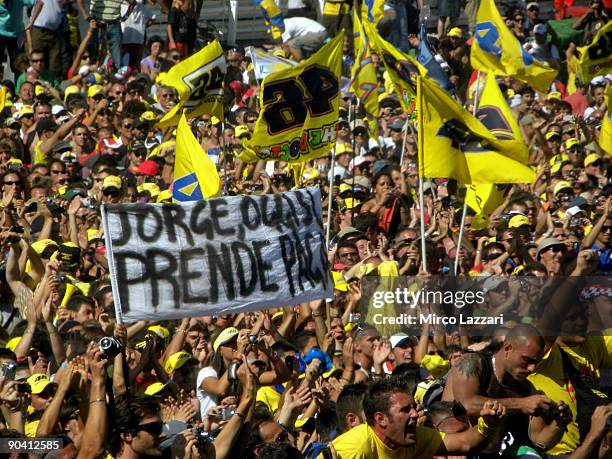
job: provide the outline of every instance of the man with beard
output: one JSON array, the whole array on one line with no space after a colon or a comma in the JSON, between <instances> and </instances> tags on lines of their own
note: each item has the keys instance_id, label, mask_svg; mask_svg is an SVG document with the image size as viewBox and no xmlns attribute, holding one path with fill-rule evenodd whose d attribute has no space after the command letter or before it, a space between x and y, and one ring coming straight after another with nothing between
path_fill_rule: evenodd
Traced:
<instances>
[{"instance_id":1,"label":"man with beard","mask_svg":"<svg viewBox=\"0 0 612 459\"><path fill-rule=\"evenodd\" d=\"M452 453L463 454L478 446L485 438L495 432L500 419L505 413L505 409L499 401L488 400L481 409L478 425L460 433L445 434L426 427L416 426L419 415L416 404L407 385L398 378L391 378L371 384L364 398L363 405L366 422L353 428L335 439L332 444L341 459L365 458L378 457L378 458L397 457L407 458L430 457L437 455L445 456Z\"/></svg>"}]
</instances>

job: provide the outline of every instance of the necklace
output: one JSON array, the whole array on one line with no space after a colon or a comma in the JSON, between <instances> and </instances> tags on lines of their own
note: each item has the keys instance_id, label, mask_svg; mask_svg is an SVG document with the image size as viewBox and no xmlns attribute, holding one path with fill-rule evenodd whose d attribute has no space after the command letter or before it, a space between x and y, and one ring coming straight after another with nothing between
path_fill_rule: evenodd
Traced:
<instances>
[{"instance_id":1,"label":"necklace","mask_svg":"<svg viewBox=\"0 0 612 459\"><path fill-rule=\"evenodd\" d=\"M492 365L494 374L496 378L500 384L501 386L502 382L502 379L498 376L497 371L495 364L495 356L493 356L492 359Z\"/></svg>"}]
</instances>

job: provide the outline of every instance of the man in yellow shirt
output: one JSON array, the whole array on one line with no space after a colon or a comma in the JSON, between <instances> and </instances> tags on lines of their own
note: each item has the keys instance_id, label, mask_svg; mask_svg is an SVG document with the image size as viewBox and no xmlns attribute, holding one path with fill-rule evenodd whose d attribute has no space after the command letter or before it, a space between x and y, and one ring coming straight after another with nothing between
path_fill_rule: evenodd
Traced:
<instances>
[{"instance_id":1,"label":"man in yellow shirt","mask_svg":"<svg viewBox=\"0 0 612 459\"><path fill-rule=\"evenodd\" d=\"M464 454L476 447L489 435L493 433L505 411L502 405L496 401L488 401L481 411L481 416L477 425L463 432L454 434L445 434L429 428L417 426L418 414L415 402L406 383L397 378L391 378L371 384L362 404L367 422L358 426L339 436L332 442L339 458L346 459L372 458L385 459L405 459L425 457L432 457L433 455Z\"/></svg>"},{"instance_id":2,"label":"man in yellow shirt","mask_svg":"<svg viewBox=\"0 0 612 459\"><path fill-rule=\"evenodd\" d=\"M579 425L588 432L588 426L584 419L579 419L576 398L576 390L572 383L570 372L575 371L581 375L581 380L595 390L594 395L597 396L600 378L600 370L612 368L612 336L565 336L557 339L538 366L536 372L528 378L535 388L547 394L553 401L558 403L562 402L569 406L572 414L573 421L567 425L567 429L562 438L553 448L547 452L551 455L564 455L571 454L581 442ZM572 364L574 370L567 367ZM564 360L562 352L567 356Z\"/></svg>"}]
</instances>

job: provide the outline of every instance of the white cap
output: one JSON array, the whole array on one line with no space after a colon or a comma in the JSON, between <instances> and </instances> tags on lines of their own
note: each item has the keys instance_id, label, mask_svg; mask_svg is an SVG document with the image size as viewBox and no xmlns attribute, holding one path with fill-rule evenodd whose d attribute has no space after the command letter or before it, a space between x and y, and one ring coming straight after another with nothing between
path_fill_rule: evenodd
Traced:
<instances>
[{"instance_id":1,"label":"white cap","mask_svg":"<svg viewBox=\"0 0 612 459\"><path fill-rule=\"evenodd\" d=\"M544 35L548 32L548 28L546 24L542 23L540 23L535 26L533 30L535 35Z\"/></svg>"},{"instance_id":2,"label":"white cap","mask_svg":"<svg viewBox=\"0 0 612 459\"><path fill-rule=\"evenodd\" d=\"M571 217L573 217L579 213L582 213L586 215L586 212L581 208L577 206L574 206L567 209L566 213Z\"/></svg>"},{"instance_id":3,"label":"white cap","mask_svg":"<svg viewBox=\"0 0 612 459\"><path fill-rule=\"evenodd\" d=\"M407 340L412 340L411 336L405 333L401 332L392 335L389 339L392 349L403 343Z\"/></svg>"},{"instance_id":4,"label":"white cap","mask_svg":"<svg viewBox=\"0 0 612 459\"><path fill-rule=\"evenodd\" d=\"M364 157L360 155L361 156L356 156L349 164L349 170L351 170L355 167L358 166L366 161Z\"/></svg>"},{"instance_id":5,"label":"white cap","mask_svg":"<svg viewBox=\"0 0 612 459\"><path fill-rule=\"evenodd\" d=\"M62 112L67 110L64 106L57 104L58 105L53 105L51 109L53 117L54 116L56 116Z\"/></svg>"}]
</instances>

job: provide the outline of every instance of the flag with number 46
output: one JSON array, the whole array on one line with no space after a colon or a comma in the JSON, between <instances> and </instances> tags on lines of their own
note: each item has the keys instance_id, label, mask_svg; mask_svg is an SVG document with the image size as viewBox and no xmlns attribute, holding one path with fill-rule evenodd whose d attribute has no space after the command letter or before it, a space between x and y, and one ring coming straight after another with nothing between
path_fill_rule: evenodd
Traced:
<instances>
[{"instance_id":1,"label":"flag with number 46","mask_svg":"<svg viewBox=\"0 0 612 459\"><path fill-rule=\"evenodd\" d=\"M260 113L251 139L245 143L240 159L246 162L255 162L259 160L275 161L304 162L327 154L336 145L336 126L339 115L340 79L342 60L342 48L344 33L340 33L312 56L296 66L270 74L263 81L260 93Z\"/></svg>"},{"instance_id":2,"label":"flag with number 46","mask_svg":"<svg viewBox=\"0 0 612 459\"><path fill-rule=\"evenodd\" d=\"M194 118L206 113L223 119L223 106L224 80L226 72L226 62L222 47L219 42L215 40L195 54L174 66L165 74L160 75L158 79L159 84L173 87L178 91L179 101L156 125L160 128L177 125L183 111L187 119Z\"/></svg>"}]
</instances>

